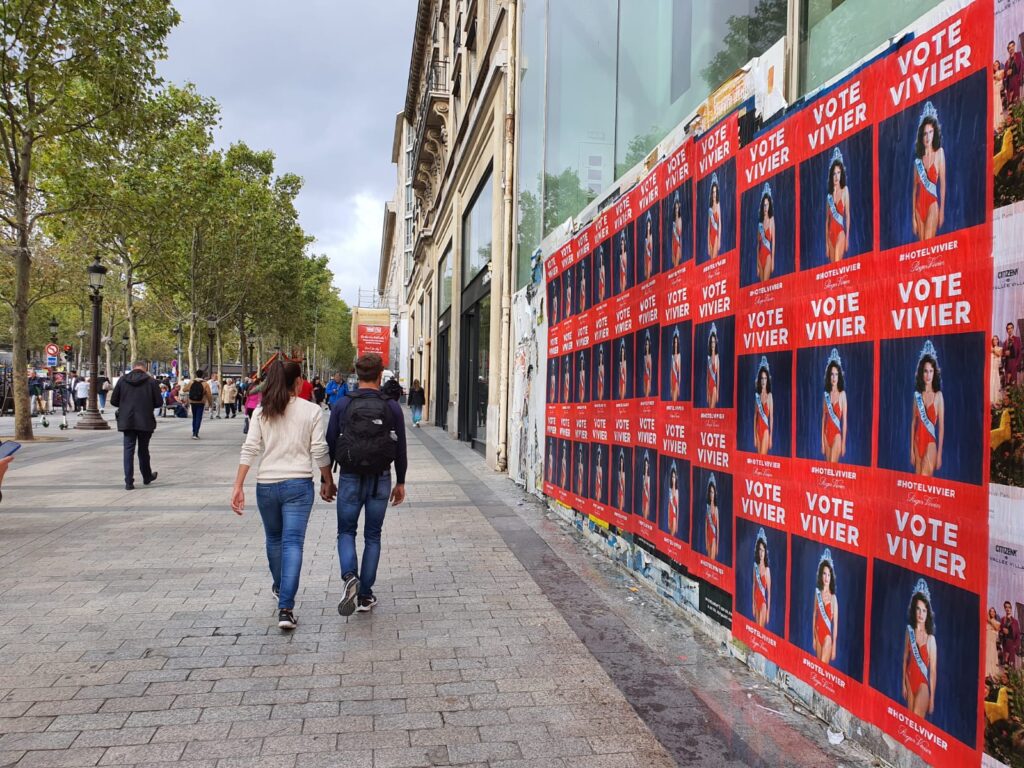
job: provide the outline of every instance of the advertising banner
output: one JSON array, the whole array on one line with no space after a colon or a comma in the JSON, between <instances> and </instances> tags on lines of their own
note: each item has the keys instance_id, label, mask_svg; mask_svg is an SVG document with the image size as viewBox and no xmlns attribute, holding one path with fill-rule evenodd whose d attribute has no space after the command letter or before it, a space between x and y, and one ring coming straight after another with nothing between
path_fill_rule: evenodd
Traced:
<instances>
[{"instance_id":1,"label":"advertising banner","mask_svg":"<svg viewBox=\"0 0 1024 768\"><path fill-rule=\"evenodd\" d=\"M389 358L389 349L391 330L387 325L373 325L359 324L357 331L357 355L375 353L381 356L386 365Z\"/></svg>"}]
</instances>

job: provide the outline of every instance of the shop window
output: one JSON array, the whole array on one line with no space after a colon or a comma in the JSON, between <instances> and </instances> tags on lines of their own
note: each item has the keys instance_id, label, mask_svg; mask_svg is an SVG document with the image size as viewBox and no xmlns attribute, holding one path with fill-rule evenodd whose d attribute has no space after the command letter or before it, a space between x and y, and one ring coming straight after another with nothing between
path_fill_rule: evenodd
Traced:
<instances>
[{"instance_id":1,"label":"shop window","mask_svg":"<svg viewBox=\"0 0 1024 768\"><path fill-rule=\"evenodd\" d=\"M492 243L493 190L491 174L489 170L486 177L478 189L463 217L462 252L462 285L464 289L480 272L488 267L491 259Z\"/></svg>"}]
</instances>

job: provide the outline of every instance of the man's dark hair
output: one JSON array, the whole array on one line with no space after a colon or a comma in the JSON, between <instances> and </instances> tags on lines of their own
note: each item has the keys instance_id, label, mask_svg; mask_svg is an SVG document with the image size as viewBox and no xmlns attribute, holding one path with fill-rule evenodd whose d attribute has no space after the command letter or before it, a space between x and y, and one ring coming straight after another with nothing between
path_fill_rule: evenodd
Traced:
<instances>
[{"instance_id":1,"label":"man's dark hair","mask_svg":"<svg viewBox=\"0 0 1024 768\"><path fill-rule=\"evenodd\" d=\"M200 378L200 379L204 378L205 373L204 370L200 369L196 371L195 378Z\"/></svg>"},{"instance_id":2,"label":"man's dark hair","mask_svg":"<svg viewBox=\"0 0 1024 768\"><path fill-rule=\"evenodd\" d=\"M381 376L383 369L383 362L381 356L375 353L365 353L356 359L355 366L357 377L360 381L372 382L377 380Z\"/></svg>"}]
</instances>

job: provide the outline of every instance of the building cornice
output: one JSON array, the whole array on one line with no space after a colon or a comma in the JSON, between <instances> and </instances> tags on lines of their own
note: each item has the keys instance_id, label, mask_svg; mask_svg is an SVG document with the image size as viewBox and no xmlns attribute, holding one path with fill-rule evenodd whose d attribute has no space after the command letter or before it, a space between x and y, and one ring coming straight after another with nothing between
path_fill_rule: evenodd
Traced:
<instances>
[{"instance_id":1,"label":"building cornice","mask_svg":"<svg viewBox=\"0 0 1024 768\"><path fill-rule=\"evenodd\" d=\"M434 6L434 0L419 0L414 31L414 38L411 56L404 113L406 119L411 125L415 121L420 82L426 57L426 48L431 42L431 19Z\"/></svg>"}]
</instances>

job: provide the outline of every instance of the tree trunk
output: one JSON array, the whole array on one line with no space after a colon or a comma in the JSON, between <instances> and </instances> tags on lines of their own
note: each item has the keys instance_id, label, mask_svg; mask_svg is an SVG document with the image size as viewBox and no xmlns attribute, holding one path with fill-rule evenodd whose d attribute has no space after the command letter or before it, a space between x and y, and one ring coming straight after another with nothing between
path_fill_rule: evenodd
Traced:
<instances>
[{"instance_id":1,"label":"tree trunk","mask_svg":"<svg viewBox=\"0 0 1024 768\"><path fill-rule=\"evenodd\" d=\"M190 321L188 328L188 345L187 349L188 355L188 367L189 377L194 378L196 373L195 360L195 326L194 321Z\"/></svg>"},{"instance_id":2,"label":"tree trunk","mask_svg":"<svg viewBox=\"0 0 1024 768\"><path fill-rule=\"evenodd\" d=\"M221 338L221 334L219 324L215 331L215 361L217 372L218 381L223 387L222 355Z\"/></svg>"},{"instance_id":3,"label":"tree trunk","mask_svg":"<svg viewBox=\"0 0 1024 768\"><path fill-rule=\"evenodd\" d=\"M15 213L18 240L17 249L14 255L15 267L15 293L13 305L13 388L15 419L15 439L19 441L32 440L31 404L29 400L27 363L28 345L28 316L31 305L30 294L30 273L31 269L29 191L32 154L32 139L25 136L19 155L20 165L18 177L13 180L15 184Z\"/></svg>"},{"instance_id":4,"label":"tree trunk","mask_svg":"<svg viewBox=\"0 0 1024 768\"><path fill-rule=\"evenodd\" d=\"M248 358L248 351L246 331L244 321L244 317L241 317L238 322L238 326L240 349L239 357L242 362L241 368L243 377L245 377L251 369L252 362Z\"/></svg>"},{"instance_id":5,"label":"tree trunk","mask_svg":"<svg viewBox=\"0 0 1024 768\"><path fill-rule=\"evenodd\" d=\"M134 361L138 358L137 339L137 321L133 291L134 283L133 279L134 271L134 266L129 259L124 258L123 262L125 270L125 301L126 315L128 326L130 360Z\"/></svg>"}]
</instances>

